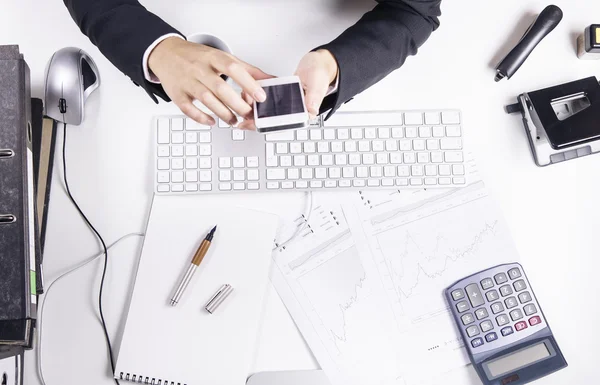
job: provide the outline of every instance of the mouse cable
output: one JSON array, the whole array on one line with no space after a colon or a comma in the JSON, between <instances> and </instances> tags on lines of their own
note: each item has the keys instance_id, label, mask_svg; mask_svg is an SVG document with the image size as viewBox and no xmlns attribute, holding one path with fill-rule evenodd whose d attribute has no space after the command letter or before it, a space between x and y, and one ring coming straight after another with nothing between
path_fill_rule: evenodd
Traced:
<instances>
[{"instance_id":1,"label":"mouse cable","mask_svg":"<svg viewBox=\"0 0 600 385\"><path fill-rule=\"evenodd\" d=\"M43 315L46 301L50 292L54 285L67 276L81 269L105 254L103 251L98 254L84 260L60 275L49 284L46 289L39 307L37 320L38 326L36 342L37 370L40 381L42 385L46 385L45 379L43 374L42 361L42 343L43 321ZM143 237L144 233L131 233L123 236L107 247L107 251L129 237L136 236Z\"/></svg>"},{"instance_id":2,"label":"mouse cable","mask_svg":"<svg viewBox=\"0 0 600 385\"><path fill-rule=\"evenodd\" d=\"M306 206L305 212L306 213L302 214L303 221L298 227L294 233L285 241L281 243L276 243L276 246L271 250L274 251L280 248L283 248L295 239L309 224L310 218L312 213L313 205L313 193L314 192L310 191L306 193L306 202L305 206Z\"/></svg>"},{"instance_id":3,"label":"mouse cable","mask_svg":"<svg viewBox=\"0 0 600 385\"><path fill-rule=\"evenodd\" d=\"M73 204L83 219L99 240L101 242L104 254L103 270L100 284L98 300L98 307L100 318L106 341L111 367L114 374L115 362L112 347L103 312L102 302L104 283L107 269L108 259L108 253L106 245L102 237L83 212L72 195L68 184L67 175L66 150L67 138L67 123L64 123L63 148L63 178L67 194ZM115 384L120 385L119 381L115 378Z\"/></svg>"}]
</instances>

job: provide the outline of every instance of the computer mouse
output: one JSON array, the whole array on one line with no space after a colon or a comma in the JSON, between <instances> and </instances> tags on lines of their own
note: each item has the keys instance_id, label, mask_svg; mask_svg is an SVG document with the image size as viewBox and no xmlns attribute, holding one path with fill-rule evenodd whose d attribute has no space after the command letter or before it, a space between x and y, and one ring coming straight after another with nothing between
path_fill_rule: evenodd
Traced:
<instances>
[{"instance_id":1,"label":"computer mouse","mask_svg":"<svg viewBox=\"0 0 600 385\"><path fill-rule=\"evenodd\" d=\"M58 121L78 126L84 120L85 103L90 94L100 86L100 76L96 65L92 58L83 50L75 47L66 47L54 53L47 66L45 76L45 114Z\"/></svg>"}]
</instances>

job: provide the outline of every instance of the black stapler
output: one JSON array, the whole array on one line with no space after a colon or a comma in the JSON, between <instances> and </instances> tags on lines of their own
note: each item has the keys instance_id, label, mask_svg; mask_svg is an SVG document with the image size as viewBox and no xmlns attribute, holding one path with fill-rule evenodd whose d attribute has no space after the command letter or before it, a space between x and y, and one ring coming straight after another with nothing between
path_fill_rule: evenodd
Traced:
<instances>
[{"instance_id":1,"label":"black stapler","mask_svg":"<svg viewBox=\"0 0 600 385\"><path fill-rule=\"evenodd\" d=\"M568 83L519 95L517 104L506 106L506 113L514 113L521 112L524 124L537 166L545 166L600 152L600 85L594 76Z\"/></svg>"}]
</instances>

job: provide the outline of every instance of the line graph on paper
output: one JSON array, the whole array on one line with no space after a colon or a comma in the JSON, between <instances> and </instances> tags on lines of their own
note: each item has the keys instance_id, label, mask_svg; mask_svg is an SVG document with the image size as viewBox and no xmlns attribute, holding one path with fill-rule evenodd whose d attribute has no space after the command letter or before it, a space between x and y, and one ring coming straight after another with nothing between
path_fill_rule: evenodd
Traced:
<instances>
[{"instance_id":1,"label":"line graph on paper","mask_svg":"<svg viewBox=\"0 0 600 385\"><path fill-rule=\"evenodd\" d=\"M402 328L423 322L447 312L447 305L443 296L443 290L455 281L469 274L514 258L516 254L512 248L509 253L506 247L512 247L512 242L503 221L488 199L484 189L475 185L451 193L439 195L424 205L394 211L383 216L386 220L372 220L373 228L372 242L375 246L374 255L383 282L394 303L394 310Z\"/></svg>"}]
</instances>

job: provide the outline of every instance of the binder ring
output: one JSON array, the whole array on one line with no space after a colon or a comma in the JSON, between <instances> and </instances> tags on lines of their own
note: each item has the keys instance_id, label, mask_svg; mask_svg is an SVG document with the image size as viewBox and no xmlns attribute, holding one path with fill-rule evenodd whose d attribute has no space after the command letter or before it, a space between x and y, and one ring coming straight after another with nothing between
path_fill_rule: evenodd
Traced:
<instances>
[{"instance_id":1,"label":"binder ring","mask_svg":"<svg viewBox=\"0 0 600 385\"><path fill-rule=\"evenodd\" d=\"M131 382L136 383L151 385L186 385L188 384L161 379L149 377L143 375L120 372L119 379Z\"/></svg>"}]
</instances>

